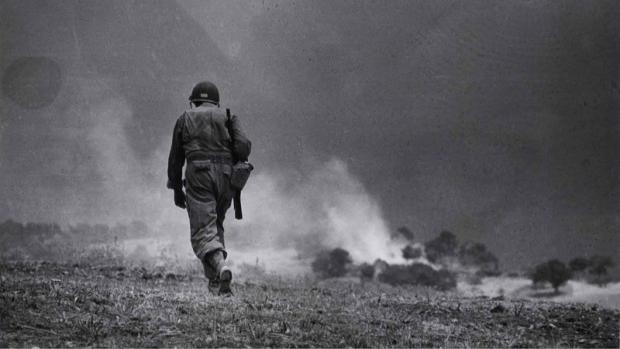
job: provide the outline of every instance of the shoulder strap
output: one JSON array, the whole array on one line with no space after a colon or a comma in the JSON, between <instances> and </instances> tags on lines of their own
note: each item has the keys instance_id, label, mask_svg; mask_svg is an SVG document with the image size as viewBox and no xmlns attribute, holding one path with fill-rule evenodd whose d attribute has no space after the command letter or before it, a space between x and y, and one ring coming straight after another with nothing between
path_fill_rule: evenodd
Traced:
<instances>
[{"instance_id":1,"label":"shoulder strap","mask_svg":"<svg viewBox=\"0 0 620 349\"><path fill-rule=\"evenodd\" d=\"M234 149L235 143L234 133L232 131L232 120L231 113L229 108L226 108L226 117L227 115L226 125L229 135L230 136L233 149ZM233 153L234 155L234 150Z\"/></svg>"},{"instance_id":2,"label":"shoulder strap","mask_svg":"<svg viewBox=\"0 0 620 349\"><path fill-rule=\"evenodd\" d=\"M230 109L228 108L226 108L226 118L227 116L226 122L226 126L231 137L231 140L233 136L233 132L231 132L232 124L231 126L232 121L231 120L231 116Z\"/></svg>"}]
</instances>

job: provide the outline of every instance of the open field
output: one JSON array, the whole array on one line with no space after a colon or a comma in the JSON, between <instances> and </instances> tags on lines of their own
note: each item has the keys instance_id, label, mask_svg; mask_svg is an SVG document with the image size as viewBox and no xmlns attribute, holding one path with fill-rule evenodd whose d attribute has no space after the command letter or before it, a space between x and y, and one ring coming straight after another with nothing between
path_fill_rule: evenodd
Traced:
<instances>
[{"instance_id":1,"label":"open field","mask_svg":"<svg viewBox=\"0 0 620 349\"><path fill-rule=\"evenodd\" d=\"M176 346L209 347L213 346L246 347L282 346L287 347L596 347L618 347L620 312L587 305L496 299L484 297L466 298L421 288L397 288L371 283L357 284L339 280L330 280L318 283L309 279L287 281L270 276L261 281L236 283L234 298L213 297L207 293L205 280L196 272L176 273L115 265L102 265L4 262L0 267L0 346L22 347L123 346L135 347Z\"/></svg>"}]
</instances>

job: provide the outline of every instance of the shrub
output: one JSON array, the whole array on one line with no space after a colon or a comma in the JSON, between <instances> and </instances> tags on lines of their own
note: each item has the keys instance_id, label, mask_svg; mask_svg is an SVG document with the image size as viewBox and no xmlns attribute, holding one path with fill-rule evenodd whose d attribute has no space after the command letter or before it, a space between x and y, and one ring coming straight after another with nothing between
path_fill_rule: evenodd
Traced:
<instances>
[{"instance_id":1,"label":"shrub","mask_svg":"<svg viewBox=\"0 0 620 349\"><path fill-rule=\"evenodd\" d=\"M325 251L318 254L311 265L313 271L323 278L346 276L347 268L352 262L349 252L341 248L336 248L330 251Z\"/></svg>"},{"instance_id":2,"label":"shrub","mask_svg":"<svg viewBox=\"0 0 620 349\"><path fill-rule=\"evenodd\" d=\"M416 259L422 256L422 248L418 246L408 245L402 249L402 255L404 259Z\"/></svg>"},{"instance_id":3,"label":"shrub","mask_svg":"<svg viewBox=\"0 0 620 349\"><path fill-rule=\"evenodd\" d=\"M458 254L459 262L463 265L477 268L479 276L495 276L499 274L499 262L496 256L488 250L484 244L480 243L464 243L459 249Z\"/></svg>"},{"instance_id":4,"label":"shrub","mask_svg":"<svg viewBox=\"0 0 620 349\"><path fill-rule=\"evenodd\" d=\"M360 266L360 276L362 280L370 280L374 277L375 267L367 263L365 263Z\"/></svg>"},{"instance_id":5,"label":"shrub","mask_svg":"<svg viewBox=\"0 0 620 349\"><path fill-rule=\"evenodd\" d=\"M452 289L456 287L456 279L455 275L447 270L440 270L438 271L425 264L419 263L415 263L410 265L388 265L386 269L381 273L378 276L379 281L394 285L416 285L433 287L442 290Z\"/></svg>"},{"instance_id":6,"label":"shrub","mask_svg":"<svg viewBox=\"0 0 620 349\"><path fill-rule=\"evenodd\" d=\"M446 257L451 257L455 255L456 249L458 245L458 242L454 234L448 231L442 231L438 237L425 243L425 250L427 258L431 262L435 263Z\"/></svg>"},{"instance_id":7,"label":"shrub","mask_svg":"<svg viewBox=\"0 0 620 349\"><path fill-rule=\"evenodd\" d=\"M573 259L569 262L569 265L570 269L574 272L581 272L587 269L590 265L590 260L587 259L582 257L578 257Z\"/></svg>"},{"instance_id":8,"label":"shrub","mask_svg":"<svg viewBox=\"0 0 620 349\"><path fill-rule=\"evenodd\" d=\"M608 270L614 266L613 260L608 256L592 256L589 261L590 264L589 273L596 276L596 281L600 286L604 286L608 280L604 277L608 274Z\"/></svg>"},{"instance_id":9,"label":"shrub","mask_svg":"<svg viewBox=\"0 0 620 349\"><path fill-rule=\"evenodd\" d=\"M549 282L555 290L556 294L559 292L558 288L565 283L571 276L571 270L562 262L556 259L537 265L534 271L531 276L532 281L536 284L542 282Z\"/></svg>"}]
</instances>

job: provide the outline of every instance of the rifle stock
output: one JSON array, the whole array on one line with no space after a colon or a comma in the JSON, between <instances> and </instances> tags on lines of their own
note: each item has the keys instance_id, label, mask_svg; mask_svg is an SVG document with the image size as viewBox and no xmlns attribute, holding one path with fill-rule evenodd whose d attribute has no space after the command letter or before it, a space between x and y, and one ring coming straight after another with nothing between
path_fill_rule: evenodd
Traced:
<instances>
[{"instance_id":1,"label":"rifle stock","mask_svg":"<svg viewBox=\"0 0 620 349\"><path fill-rule=\"evenodd\" d=\"M241 202L241 192L242 191L239 190L235 191L234 202L235 219L240 220L243 218Z\"/></svg>"}]
</instances>

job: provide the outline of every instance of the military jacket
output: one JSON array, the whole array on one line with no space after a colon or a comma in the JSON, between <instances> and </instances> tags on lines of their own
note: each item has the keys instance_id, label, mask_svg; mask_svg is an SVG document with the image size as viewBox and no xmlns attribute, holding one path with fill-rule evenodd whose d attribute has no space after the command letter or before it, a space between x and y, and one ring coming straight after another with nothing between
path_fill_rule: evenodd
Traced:
<instances>
[{"instance_id":1,"label":"military jacket","mask_svg":"<svg viewBox=\"0 0 620 349\"><path fill-rule=\"evenodd\" d=\"M205 103L198 107L186 110L177 120L173 133L173 137L168 164L168 186L173 189L182 189L182 169L186 159L201 157L209 157L229 158L238 161L247 161L251 148L251 143L243 131L240 124L239 119L236 115L231 115L230 121L226 114L226 110L212 104Z\"/></svg>"}]
</instances>

